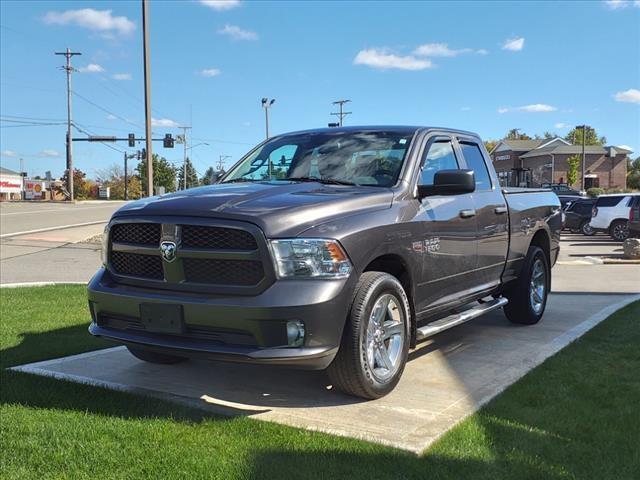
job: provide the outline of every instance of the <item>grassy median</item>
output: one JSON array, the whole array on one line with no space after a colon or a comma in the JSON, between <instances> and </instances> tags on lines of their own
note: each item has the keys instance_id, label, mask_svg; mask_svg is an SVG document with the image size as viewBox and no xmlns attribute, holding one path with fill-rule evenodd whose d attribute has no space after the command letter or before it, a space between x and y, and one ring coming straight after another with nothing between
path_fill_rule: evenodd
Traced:
<instances>
[{"instance_id":1,"label":"grassy median","mask_svg":"<svg viewBox=\"0 0 640 480\"><path fill-rule=\"evenodd\" d=\"M241 418L222 418L162 401L5 370L9 366L93 350L107 345L86 333L87 315L85 290L80 285L0 290L1 403L0 470L3 478L269 478L364 478L369 479L480 478L572 478L625 479L640 478L640 305L639 301L618 312L519 381L483 409L454 428L421 457L368 443Z\"/></svg>"}]
</instances>

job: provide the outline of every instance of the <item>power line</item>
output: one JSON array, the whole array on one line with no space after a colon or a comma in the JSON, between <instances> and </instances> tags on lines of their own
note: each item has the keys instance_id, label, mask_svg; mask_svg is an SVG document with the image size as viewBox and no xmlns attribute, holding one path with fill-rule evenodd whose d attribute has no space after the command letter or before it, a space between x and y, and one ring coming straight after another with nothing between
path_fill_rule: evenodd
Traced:
<instances>
[{"instance_id":1,"label":"power line","mask_svg":"<svg viewBox=\"0 0 640 480\"><path fill-rule=\"evenodd\" d=\"M117 118L133 126L143 129L144 127L129 120L119 115L96 103L80 94L76 91L73 91L73 94L86 102L108 114L112 115Z\"/></svg>"}]
</instances>

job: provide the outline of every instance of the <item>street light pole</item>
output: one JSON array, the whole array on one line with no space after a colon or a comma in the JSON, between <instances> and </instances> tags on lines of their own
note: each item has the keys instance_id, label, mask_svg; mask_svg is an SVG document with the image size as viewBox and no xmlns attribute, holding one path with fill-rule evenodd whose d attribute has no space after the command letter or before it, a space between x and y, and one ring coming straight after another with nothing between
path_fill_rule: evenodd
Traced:
<instances>
[{"instance_id":1,"label":"street light pole","mask_svg":"<svg viewBox=\"0 0 640 480\"><path fill-rule=\"evenodd\" d=\"M186 190L187 188L187 149L188 151L187 144L187 130L193 127L181 126L183 127L178 127L183 130L183 183L183 189Z\"/></svg>"},{"instance_id":2,"label":"street light pole","mask_svg":"<svg viewBox=\"0 0 640 480\"><path fill-rule=\"evenodd\" d=\"M144 69L144 82L145 118L145 124L147 168L147 196L153 196L153 161L152 146L151 115L150 67L149 40L149 23L148 0L142 0L143 45Z\"/></svg>"},{"instance_id":3,"label":"street light pole","mask_svg":"<svg viewBox=\"0 0 640 480\"><path fill-rule=\"evenodd\" d=\"M585 151L586 137L586 132L587 126L583 124L583 125L575 127L581 129L582 129L582 166L581 187L581 191L585 192L585 179L586 157Z\"/></svg>"},{"instance_id":4,"label":"street light pole","mask_svg":"<svg viewBox=\"0 0 640 480\"><path fill-rule=\"evenodd\" d=\"M274 104L275 100L276 99L269 99L265 97L266 98L262 98L261 102L263 107L265 111L265 119L266 135L266 139L270 139L269 130L269 108Z\"/></svg>"}]
</instances>

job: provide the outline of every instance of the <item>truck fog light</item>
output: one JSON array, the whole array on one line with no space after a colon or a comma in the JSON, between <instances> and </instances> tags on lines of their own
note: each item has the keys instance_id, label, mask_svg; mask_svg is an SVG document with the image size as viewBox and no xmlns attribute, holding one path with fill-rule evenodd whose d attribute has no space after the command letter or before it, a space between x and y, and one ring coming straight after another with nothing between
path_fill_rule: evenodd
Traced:
<instances>
[{"instance_id":1,"label":"truck fog light","mask_svg":"<svg viewBox=\"0 0 640 480\"><path fill-rule=\"evenodd\" d=\"M293 321L288 321L286 326L287 330L287 336L288 346L294 347L298 347L302 346L304 342L305 330L304 324L298 320Z\"/></svg>"}]
</instances>

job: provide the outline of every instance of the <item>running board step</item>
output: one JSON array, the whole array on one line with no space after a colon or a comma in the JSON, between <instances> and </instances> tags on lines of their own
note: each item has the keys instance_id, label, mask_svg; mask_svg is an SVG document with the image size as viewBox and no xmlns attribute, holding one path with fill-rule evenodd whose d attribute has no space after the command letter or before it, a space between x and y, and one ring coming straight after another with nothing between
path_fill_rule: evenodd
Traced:
<instances>
[{"instance_id":1,"label":"running board step","mask_svg":"<svg viewBox=\"0 0 640 480\"><path fill-rule=\"evenodd\" d=\"M432 336L445 330L466 322L504 306L509 302L506 298L502 297L484 303L460 313L454 314L430 323L417 329L416 341L424 340Z\"/></svg>"}]
</instances>

